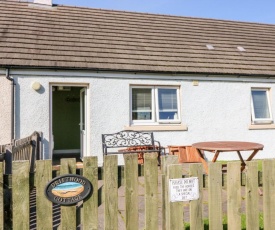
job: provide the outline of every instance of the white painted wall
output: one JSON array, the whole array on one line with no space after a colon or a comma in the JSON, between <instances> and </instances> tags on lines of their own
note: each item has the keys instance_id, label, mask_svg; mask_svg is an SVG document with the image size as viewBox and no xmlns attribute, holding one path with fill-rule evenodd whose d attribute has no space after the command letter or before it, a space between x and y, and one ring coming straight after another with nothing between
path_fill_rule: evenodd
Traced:
<instances>
[{"instance_id":1,"label":"white painted wall","mask_svg":"<svg viewBox=\"0 0 275 230\"><path fill-rule=\"evenodd\" d=\"M251 123L250 98L250 93L251 87L268 87L272 88L272 111L275 116L275 81L271 80L263 80L265 83L239 78L237 83L235 78L207 78L209 81L202 81L206 77L202 76L193 77L189 76L171 76L123 74L110 74L86 72L80 73L52 71L44 72L25 71L12 71L13 75L17 82L16 95L16 138L23 137L30 134L35 130L44 132L44 158L50 158L48 143L49 143L50 131L50 108L49 104L50 98L49 87L50 83L81 83L89 84L88 94L89 100L90 122L89 155L98 155L100 165L102 161L101 133L111 133L123 130L124 126L129 126L130 122L129 106L130 102L129 93L129 86L132 84L155 85L179 85L181 89L182 122L188 126L188 131L154 131L155 139L160 141L163 146L172 145L183 145L203 141L229 140L258 142L264 144L264 150L257 154L255 158L273 158L275 154L275 129L261 130L248 130ZM236 153L222 153L218 159L238 159ZM32 89L31 84L35 81L40 82L42 86L41 90L37 92ZM199 86L193 86L192 82L193 79L199 80ZM212 152L207 155L212 159ZM150 78L149 81L142 78ZM240 82L243 80L247 82Z\"/></svg>"},{"instance_id":2,"label":"white painted wall","mask_svg":"<svg viewBox=\"0 0 275 230\"><path fill-rule=\"evenodd\" d=\"M11 81L7 80L4 74L4 69L1 73L1 69L0 71L0 87L1 85L0 92L0 141L0 145L10 143L11 139Z\"/></svg>"}]
</instances>

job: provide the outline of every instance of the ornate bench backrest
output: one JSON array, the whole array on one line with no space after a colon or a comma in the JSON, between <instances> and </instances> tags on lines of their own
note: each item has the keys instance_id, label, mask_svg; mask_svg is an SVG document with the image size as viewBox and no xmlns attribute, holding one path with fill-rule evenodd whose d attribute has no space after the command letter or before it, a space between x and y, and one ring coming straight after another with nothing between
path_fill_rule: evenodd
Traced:
<instances>
[{"instance_id":1,"label":"ornate bench backrest","mask_svg":"<svg viewBox=\"0 0 275 230\"><path fill-rule=\"evenodd\" d=\"M104 154L115 153L125 153L128 151L118 152L108 152L108 149L119 148L124 147L128 148L135 147L152 147L151 151L156 150L155 146L156 140L155 142L153 134L152 132L148 132L128 131L121 131L116 133L110 134L102 134L102 140L103 152ZM138 151L135 152L142 152L142 150ZM159 142L158 145L159 147Z\"/></svg>"}]
</instances>

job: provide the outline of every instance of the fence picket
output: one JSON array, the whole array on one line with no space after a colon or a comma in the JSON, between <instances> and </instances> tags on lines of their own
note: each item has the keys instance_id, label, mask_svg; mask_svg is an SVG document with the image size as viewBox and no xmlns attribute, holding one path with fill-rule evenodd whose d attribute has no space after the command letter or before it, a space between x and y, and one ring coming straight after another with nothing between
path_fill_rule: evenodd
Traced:
<instances>
[{"instance_id":1,"label":"fence picket","mask_svg":"<svg viewBox=\"0 0 275 230\"><path fill-rule=\"evenodd\" d=\"M138 166L137 161L138 163L138 158L137 154L125 154L124 156L125 168L125 200L126 222L126 229L129 230L137 230L138 228Z\"/></svg>"},{"instance_id":2,"label":"fence picket","mask_svg":"<svg viewBox=\"0 0 275 230\"><path fill-rule=\"evenodd\" d=\"M0 229L4 229L4 188L3 184L4 185L3 168L3 162L0 162L0 185L1 183L0 190Z\"/></svg>"},{"instance_id":3,"label":"fence picket","mask_svg":"<svg viewBox=\"0 0 275 230\"><path fill-rule=\"evenodd\" d=\"M85 177L91 182L93 189L91 196L84 201L83 206L83 230L94 230L98 229L98 162L97 157L84 157L83 166L83 176Z\"/></svg>"},{"instance_id":4,"label":"fence picket","mask_svg":"<svg viewBox=\"0 0 275 230\"><path fill-rule=\"evenodd\" d=\"M228 229L231 230L241 229L241 174L240 172L241 166L239 162L233 162L227 164L227 206L228 212L227 210L228 220Z\"/></svg>"},{"instance_id":5,"label":"fence picket","mask_svg":"<svg viewBox=\"0 0 275 230\"><path fill-rule=\"evenodd\" d=\"M13 213L13 230L29 229L30 227L29 218L30 220L30 207L29 192L30 194L29 185L29 172L30 166L29 161L20 161L16 162L13 162L12 165L12 199L13 209L12 207Z\"/></svg>"},{"instance_id":6,"label":"fence picket","mask_svg":"<svg viewBox=\"0 0 275 230\"><path fill-rule=\"evenodd\" d=\"M179 230L184 229L183 220L183 202L170 202L170 198L166 201L169 202L169 217L168 215L169 222L168 220L169 226L168 230ZM168 168L168 179L182 178L182 165L176 164L178 165L169 165ZM169 188L169 183L167 183L167 184Z\"/></svg>"},{"instance_id":7,"label":"fence picket","mask_svg":"<svg viewBox=\"0 0 275 230\"><path fill-rule=\"evenodd\" d=\"M264 222L264 229L269 230L270 230L274 229L275 223L274 212L275 214L275 196L274 198L275 190L275 183L274 185L275 177L275 161L273 160L264 160L263 163L263 202Z\"/></svg>"},{"instance_id":8,"label":"fence picket","mask_svg":"<svg viewBox=\"0 0 275 230\"><path fill-rule=\"evenodd\" d=\"M222 168L220 163L209 163L209 172L208 183L208 187L209 195L208 193L209 199L209 229L212 230L222 229L223 228L222 223L222 177L221 170Z\"/></svg>"},{"instance_id":9,"label":"fence picket","mask_svg":"<svg viewBox=\"0 0 275 230\"><path fill-rule=\"evenodd\" d=\"M258 207L259 200L258 195L258 162L256 161L250 161L248 162L247 163L246 184L246 228L251 230L256 229L254 230L259 229L259 211L257 207Z\"/></svg>"},{"instance_id":10,"label":"fence picket","mask_svg":"<svg viewBox=\"0 0 275 230\"><path fill-rule=\"evenodd\" d=\"M190 167L190 174L189 172L190 177L198 177L199 185L199 199L197 200L192 200L190 203L190 225L192 229L198 230L202 230L204 229L203 222L202 210L203 208L203 171L202 164L191 164Z\"/></svg>"},{"instance_id":11,"label":"fence picket","mask_svg":"<svg viewBox=\"0 0 275 230\"><path fill-rule=\"evenodd\" d=\"M105 221L104 229L107 230L117 230L118 228L118 168L117 163L118 165L118 159L117 155L105 155L104 158L104 223Z\"/></svg>"},{"instance_id":12,"label":"fence picket","mask_svg":"<svg viewBox=\"0 0 275 230\"><path fill-rule=\"evenodd\" d=\"M75 230L77 226L76 219L76 206L74 205L72 206L61 206L61 229L71 230ZM61 162L60 175L69 174L75 174L76 172L76 159L72 158L68 158L66 159L61 159Z\"/></svg>"},{"instance_id":13,"label":"fence picket","mask_svg":"<svg viewBox=\"0 0 275 230\"><path fill-rule=\"evenodd\" d=\"M158 165L158 161L157 156L158 158L158 153L145 153L144 156L145 161L144 166L145 191L145 229L149 229L151 230L158 229Z\"/></svg>"},{"instance_id":14,"label":"fence picket","mask_svg":"<svg viewBox=\"0 0 275 230\"><path fill-rule=\"evenodd\" d=\"M52 212L52 202L51 202L45 197L44 192L45 188L47 184L52 178L52 161L50 160L38 160L40 161L36 161L36 207L37 225L37 229L45 230L54 228L53 227Z\"/></svg>"},{"instance_id":15,"label":"fence picket","mask_svg":"<svg viewBox=\"0 0 275 230\"><path fill-rule=\"evenodd\" d=\"M164 230L168 230L169 228L169 218L168 220L169 212L169 208L168 203L169 205L168 196L168 187L167 183L168 179L167 172L167 166L171 164L177 164L178 160L178 156L173 155L170 155L166 156L162 156L161 159L162 182L162 224L162 229Z\"/></svg>"}]
</instances>

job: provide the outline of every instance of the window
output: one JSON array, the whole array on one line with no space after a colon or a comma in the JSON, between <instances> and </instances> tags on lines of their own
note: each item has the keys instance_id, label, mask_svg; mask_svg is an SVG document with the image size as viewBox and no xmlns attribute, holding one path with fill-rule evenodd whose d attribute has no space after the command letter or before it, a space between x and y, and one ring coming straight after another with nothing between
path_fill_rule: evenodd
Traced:
<instances>
[{"instance_id":1,"label":"window","mask_svg":"<svg viewBox=\"0 0 275 230\"><path fill-rule=\"evenodd\" d=\"M270 104L269 93L269 89L259 89L255 88L251 90L251 98L252 118L252 123L256 124L259 123L272 123L272 117Z\"/></svg>"},{"instance_id":2,"label":"window","mask_svg":"<svg viewBox=\"0 0 275 230\"><path fill-rule=\"evenodd\" d=\"M180 123L179 95L179 87L162 87L156 86L152 87L152 86L148 87L144 86L133 86L131 89L132 104L131 109L131 119L133 124L150 124L155 123L153 124L164 123Z\"/></svg>"}]
</instances>

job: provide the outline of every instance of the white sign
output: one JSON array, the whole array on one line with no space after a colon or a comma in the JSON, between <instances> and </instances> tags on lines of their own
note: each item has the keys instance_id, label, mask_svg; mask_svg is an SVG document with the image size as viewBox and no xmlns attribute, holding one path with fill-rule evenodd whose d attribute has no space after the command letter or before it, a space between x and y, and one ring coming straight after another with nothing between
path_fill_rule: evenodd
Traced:
<instances>
[{"instance_id":1,"label":"white sign","mask_svg":"<svg viewBox=\"0 0 275 230\"><path fill-rule=\"evenodd\" d=\"M198 178L196 177L189 177L191 178L186 178L170 179L169 182L169 192L170 202L186 201L195 200L199 199L199 187Z\"/></svg>"}]
</instances>

